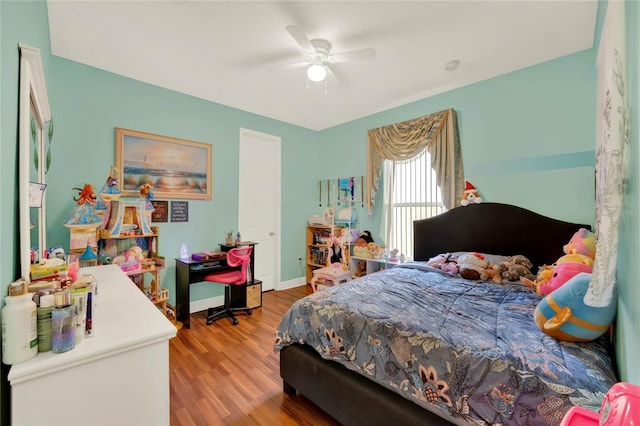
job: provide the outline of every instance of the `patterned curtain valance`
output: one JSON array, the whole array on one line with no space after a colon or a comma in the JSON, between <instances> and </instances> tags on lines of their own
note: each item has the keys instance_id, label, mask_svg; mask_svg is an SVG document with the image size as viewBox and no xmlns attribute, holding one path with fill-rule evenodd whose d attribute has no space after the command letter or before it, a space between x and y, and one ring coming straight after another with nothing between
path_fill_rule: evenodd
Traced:
<instances>
[{"instance_id":1,"label":"patterned curtain valance","mask_svg":"<svg viewBox=\"0 0 640 426\"><path fill-rule=\"evenodd\" d=\"M448 209L453 208L460 199L463 191L463 177L461 153L456 114L452 108L414 119L368 131L367 194L366 198L369 214L372 211L376 193L378 192L381 173L384 160L401 161L408 160L422 153L426 148L431 155L431 164L436 173L437 181L442 193L444 205Z\"/></svg>"}]
</instances>

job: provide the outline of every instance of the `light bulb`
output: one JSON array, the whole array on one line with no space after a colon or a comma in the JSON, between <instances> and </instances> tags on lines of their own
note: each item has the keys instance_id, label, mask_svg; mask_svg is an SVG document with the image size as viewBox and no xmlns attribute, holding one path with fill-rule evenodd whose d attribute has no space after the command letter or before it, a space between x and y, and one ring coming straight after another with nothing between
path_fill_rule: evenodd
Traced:
<instances>
[{"instance_id":1,"label":"light bulb","mask_svg":"<svg viewBox=\"0 0 640 426\"><path fill-rule=\"evenodd\" d=\"M322 65L314 64L307 69L307 77L312 81L316 82L320 82L324 80L326 76L327 72L325 68Z\"/></svg>"}]
</instances>

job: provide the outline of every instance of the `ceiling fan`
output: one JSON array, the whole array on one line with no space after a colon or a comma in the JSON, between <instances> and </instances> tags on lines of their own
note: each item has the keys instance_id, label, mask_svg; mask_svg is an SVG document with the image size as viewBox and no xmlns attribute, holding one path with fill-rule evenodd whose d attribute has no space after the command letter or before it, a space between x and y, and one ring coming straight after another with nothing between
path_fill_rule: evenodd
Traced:
<instances>
[{"instance_id":1,"label":"ceiling fan","mask_svg":"<svg viewBox=\"0 0 640 426\"><path fill-rule=\"evenodd\" d=\"M294 67L307 67L307 76L310 81L319 82L325 80L328 72L332 74L337 79L331 68L332 64L354 61L375 59L376 55L376 51L372 48L367 48L337 53L331 53L331 43L323 39L309 39L302 27L294 25L290 25L285 28L306 53L306 58L302 61L295 62L284 66L285 68Z\"/></svg>"}]
</instances>

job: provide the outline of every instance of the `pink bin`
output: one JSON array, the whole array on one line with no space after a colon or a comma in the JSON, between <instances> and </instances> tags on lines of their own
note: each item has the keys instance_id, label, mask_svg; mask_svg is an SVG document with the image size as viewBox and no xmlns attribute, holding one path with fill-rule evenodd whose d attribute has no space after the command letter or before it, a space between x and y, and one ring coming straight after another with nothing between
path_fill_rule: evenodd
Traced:
<instances>
[{"instance_id":1,"label":"pink bin","mask_svg":"<svg viewBox=\"0 0 640 426\"><path fill-rule=\"evenodd\" d=\"M623 426L640 425L640 386L633 385L628 383L621 382L614 384L606 394L602 403L599 414L583 408L574 406L567 413L559 426Z\"/></svg>"}]
</instances>

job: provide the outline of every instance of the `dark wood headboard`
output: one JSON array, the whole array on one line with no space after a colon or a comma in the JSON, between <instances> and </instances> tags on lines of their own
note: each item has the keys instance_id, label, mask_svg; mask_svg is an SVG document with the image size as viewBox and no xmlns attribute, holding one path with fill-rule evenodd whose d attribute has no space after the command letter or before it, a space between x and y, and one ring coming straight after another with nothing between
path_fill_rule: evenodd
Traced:
<instances>
[{"instance_id":1,"label":"dark wood headboard","mask_svg":"<svg viewBox=\"0 0 640 426\"><path fill-rule=\"evenodd\" d=\"M432 218L414 221L414 260L426 260L440 253L460 251L474 251L493 254L508 255L523 254L534 264L534 269L543 264L551 264L564 254L563 247L580 227L591 230L591 225L570 223L547 217L523 208L511 205L496 203L482 203L456 208Z\"/></svg>"}]
</instances>

